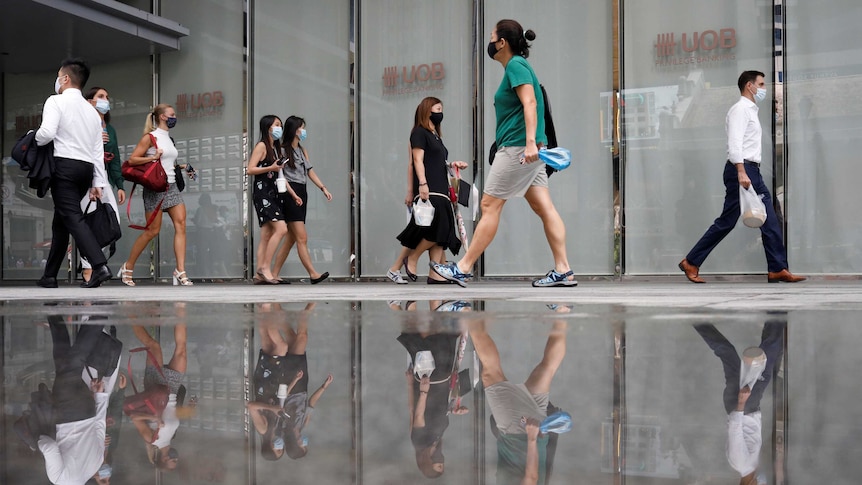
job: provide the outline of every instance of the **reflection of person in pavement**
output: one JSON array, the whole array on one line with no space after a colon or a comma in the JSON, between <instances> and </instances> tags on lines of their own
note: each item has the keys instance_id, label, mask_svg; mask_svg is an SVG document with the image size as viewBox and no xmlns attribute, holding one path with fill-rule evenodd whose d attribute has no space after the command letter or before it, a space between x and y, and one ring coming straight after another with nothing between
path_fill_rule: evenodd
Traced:
<instances>
[{"instance_id":1,"label":"reflection of person in pavement","mask_svg":"<svg viewBox=\"0 0 862 485\"><path fill-rule=\"evenodd\" d=\"M297 333L288 327L285 335L280 332L279 318L283 321L284 313L278 304L262 303L259 308L262 312L259 328L261 346L253 378L253 400L247 404L255 430L261 435L261 454L264 459L276 460L284 456L285 444L283 430L284 421L287 417L277 395L279 384L288 384L287 380L291 379L287 389L288 395L302 378L296 374L286 376L288 354L304 355L307 338L307 318L305 314L313 308L315 304L309 304L301 315Z\"/></svg>"},{"instance_id":2,"label":"reflection of person in pavement","mask_svg":"<svg viewBox=\"0 0 862 485\"><path fill-rule=\"evenodd\" d=\"M281 418L280 429L283 439L283 453L294 459L303 458L308 452L308 438L303 432L308 424L318 402L333 379L332 374L328 375L322 385L309 396L308 391L309 375L307 361L306 348L308 340L307 328L309 312L316 306L310 302L299 314L296 330L292 329L289 323L283 325L284 336L282 337L277 327L269 328L269 336L277 344L270 350L277 354L284 352L280 358L284 379L291 379L288 394L283 407L283 411L279 412ZM255 401L265 402L268 393L266 385L261 392L256 370L255 387ZM267 447L281 446L281 442L271 443ZM271 408L263 412L275 411ZM256 422L255 428L260 431ZM262 348L262 354L267 353ZM266 372L262 370L261 377ZM279 344L280 339L284 345Z\"/></svg>"},{"instance_id":3,"label":"reflection of person in pavement","mask_svg":"<svg viewBox=\"0 0 862 485\"><path fill-rule=\"evenodd\" d=\"M552 380L565 355L566 349L566 323L562 320L556 320L548 337L541 362L536 366L523 384L516 384L509 381L503 372L498 349L486 330L484 320L471 321L469 329L474 348L482 365L481 378L496 430L498 462L497 467L497 484L547 484L549 436L539 433L538 425L548 416L549 394ZM558 312L568 311L568 307L560 306Z\"/></svg>"},{"instance_id":4,"label":"reflection of person in pavement","mask_svg":"<svg viewBox=\"0 0 862 485\"><path fill-rule=\"evenodd\" d=\"M410 437L415 450L417 466L426 477L437 478L444 473L443 435L449 424L448 414L450 393L450 382L457 357L460 333L454 328L440 328L439 320L435 318L429 331L421 331L415 327L406 329L396 338L409 353L411 358L411 364L405 372L410 414ZM436 366L429 376L419 378L414 372L412 364L416 359L416 354L421 351L431 351ZM468 408L459 405L451 413L463 416L468 413Z\"/></svg>"},{"instance_id":5,"label":"reflection of person in pavement","mask_svg":"<svg viewBox=\"0 0 862 485\"><path fill-rule=\"evenodd\" d=\"M758 472L759 459L762 443L760 401L765 390L772 378L775 367L782 355L786 321L767 321L763 326L761 342L759 346L766 358L762 373L756 380L753 386L746 385L740 389L740 375L744 366L734 346L712 324L698 324L693 326L707 344L722 361L725 378L725 385L723 399L727 415L727 458L729 463L741 476L740 485L766 484L765 475ZM746 349L745 355L759 347Z\"/></svg>"},{"instance_id":6,"label":"reflection of person in pavement","mask_svg":"<svg viewBox=\"0 0 862 485\"><path fill-rule=\"evenodd\" d=\"M119 363L111 375L104 378L91 379L90 374L95 375L93 371L87 372L86 359L98 343L99 335L103 330L103 325L82 325L76 336L76 343L72 345L64 320L59 316L49 316L48 320L53 342L53 353L56 375L52 391L53 399L53 410L56 426L56 438L41 434L38 439L38 447L44 456L48 477L53 484L84 484L88 479L97 477L104 460L106 419L109 398L118 374Z\"/></svg>"},{"instance_id":7,"label":"reflection of person in pavement","mask_svg":"<svg viewBox=\"0 0 862 485\"><path fill-rule=\"evenodd\" d=\"M183 406L181 401L184 396L180 391L187 367L186 337L187 331L185 324L177 324L174 328L175 350L169 362L164 365L161 345L141 326L132 326L134 334L147 349L147 353L157 362L154 363L148 356L144 376L144 390L160 384L169 388L168 402L160 416L143 413L133 413L131 419L147 446L147 456L156 469L168 471L177 469L179 454L177 450L171 446L171 442L179 426L181 418L190 417L193 413L196 402L193 398L187 407ZM180 306L179 313L184 317L184 310Z\"/></svg>"}]
</instances>

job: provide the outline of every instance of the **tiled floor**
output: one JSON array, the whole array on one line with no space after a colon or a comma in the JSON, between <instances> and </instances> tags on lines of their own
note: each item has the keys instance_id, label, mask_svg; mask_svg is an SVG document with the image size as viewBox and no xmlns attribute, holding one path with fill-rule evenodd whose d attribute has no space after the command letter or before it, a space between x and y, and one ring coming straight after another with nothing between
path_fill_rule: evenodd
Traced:
<instances>
[{"instance_id":1,"label":"tiled floor","mask_svg":"<svg viewBox=\"0 0 862 485\"><path fill-rule=\"evenodd\" d=\"M37 290L29 287L2 287L3 428L0 484L49 484L45 458L20 441L13 423L31 408L31 394L44 382L59 400L55 367L63 356L53 357L52 323L57 336L94 325L115 326L123 347L119 373L126 375L130 356L133 380L141 391L145 364L144 352L129 353L147 342L169 368L182 371L173 381L185 387L184 405L196 398L197 407L179 406L179 427L173 436L166 418L163 455L177 451L176 470L158 472L147 456L148 426L140 430L123 412L122 403L134 394L131 384L110 394L107 459L101 446L71 452L89 452L112 466L111 482L124 484L285 483L307 484L521 483L527 451L520 419L507 424L507 415L541 415L542 391L549 391L550 406L571 414L571 431L538 441L540 477L554 484L739 484L740 476L728 460L728 407L736 406L739 370L726 370L713 350L741 353L745 348L761 346L771 358L750 399L759 399L762 430L748 434L746 470L755 469L771 483L857 483L862 467L862 448L857 438L862 427L862 392L853 379L860 367L862 284L851 282L814 282L802 285L770 285L747 281L694 285L671 282L584 282L576 289L535 290L521 283L477 283L466 289L360 283L265 288L242 285L197 285L191 289L154 285L126 288ZM430 349L435 360L427 399L415 374L407 375L412 352ZM290 391L283 417L252 403L273 397L278 383L290 384L301 367L304 375ZM304 428L297 422L308 399L316 401ZM509 387L499 381L526 385L535 397ZM280 435L286 443L284 457L272 447ZM62 469L71 474L77 466L66 454ZM289 355L259 363L260 353ZM491 406L500 435L492 433ZM410 417L425 400L426 412ZM307 438L306 456L298 443ZM332 381L315 397L331 373ZM758 454L754 436L762 440Z\"/></svg>"}]
</instances>

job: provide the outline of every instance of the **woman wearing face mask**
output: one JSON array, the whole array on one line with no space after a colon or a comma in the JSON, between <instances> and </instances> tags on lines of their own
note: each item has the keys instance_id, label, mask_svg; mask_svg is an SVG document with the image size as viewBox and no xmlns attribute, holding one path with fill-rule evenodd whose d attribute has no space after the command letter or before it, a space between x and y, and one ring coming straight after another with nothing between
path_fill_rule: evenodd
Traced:
<instances>
[{"instance_id":1,"label":"woman wearing face mask","mask_svg":"<svg viewBox=\"0 0 862 485\"><path fill-rule=\"evenodd\" d=\"M162 225L162 213L167 212L173 223L175 231L173 244L176 261L176 267L173 272L173 285L192 286L192 282L188 277L185 270L186 234L186 208L181 195L176 186L174 166L178 153L168 131L176 125L177 120L174 108L167 104L159 104L147 116L143 135L129 159L130 165L140 165L154 161L160 160L167 176L169 186L166 192L153 192L143 187L143 199L147 220L162 202L160 209L151 222L134 243L129 257L120 269L118 275L124 285L135 286L132 276L136 261L152 239L158 236Z\"/></svg>"},{"instance_id":2,"label":"woman wearing face mask","mask_svg":"<svg viewBox=\"0 0 862 485\"><path fill-rule=\"evenodd\" d=\"M104 168L106 175L105 179L118 191L115 199L113 191L106 186L102 187L102 201L111 205L115 212L119 223L119 213L118 204L124 204L126 196L123 185L124 181L120 169L122 161L120 156L116 132L110 124L110 103L108 93L103 87L92 87L84 97L95 107L101 118L103 130L102 134L104 146L104 167L95 167L96 171ZM81 257L82 275L84 281L88 281L92 272L91 266L87 259ZM82 212L86 210L91 201L88 194L81 201Z\"/></svg>"},{"instance_id":3,"label":"woman wearing face mask","mask_svg":"<svg viewBox=\"0 0 862 485\"><path fill-rule=\"evenodd\" d=\"M253 201L260 228L260 239L256 254L257 268L253 284L278 284L280 280L275 279L270 268L273 257L280 241L287 233L287 226L285 222L285 214L281 195L278 191L278 183L282 184L288 196L292 198L296 196L294 189L283 182L277 182L283 162L279 155L282 151L281 138L283 134L282 122L276 115L265 115L259 122L260 140L256 145L247 163L246 173L254 176Z\"/></svg>"},{"instance_id":4,"label":"woman wearing face mask","mask_svg":"<svg viewBox=\"0 0 862 485\"><path fill-rule=\"evenodd\" d=\"M487 54L504 67L504 76L494 98L496 117L496 141L498 148L486 182L481 202L482 217L475 230L472 243L461 261L446 264L432 263L432 269L446 279L465 287L475 262L492 241L498 228L501 213L506 200L516 197L525 197L531 208L542 220L546 237L554 258L554 267L543 278L533 281L533 287L577 286L567 259L565 237L565 226L550 197L547 174L543 163L538 163L538 147L547 143L544 124L544 101L537 76L526 59L529 55L529 42L537 37L532 30L524 31L520 24L513 20L500 20L492 31Z\"/></svg>"},{"instance_id":5,"label":"woman wearing face mask","mask_svg":"<svg viewBox=\"0 0 862 485\"><path fill-rule=\"evenodd\" d=\"M461 243L456 234L456 226L449 193L448 169L447 165L448 151L442 141L441 124L443 117L443 106L441 101L434 97L427 97L418 104L414 118L414 125L410 137L410 145L412 149L414 194L423 201L429 200L434 207L434 219L429 227L418 226L412 218L408 225L397 237L403 246L413 250L406 259L406 269L408 274L413 273L420 255L427 250L432 263L445 263L444 250L449 249L454 255L460 251ZM448 282L430 270L426 283L431 284ZM466 170L467 164L462 161L453 161L452 166Z\"/></svg>"},{"instance_id":6,"label":"woman wearing face mask","mask_svg":"<svg viewBox=\"0 0 862 485\"><path fill-rule=\"evenodd\" d=\"M307 185L308 179L320 189L328 201L332 201L332 195L314 171L307 152L300 142L306 139L305 119L295 116L289 116L285 122L284 137L284 154L285 160L281 167L288 182L289 189L282 197L288 231L284 243L277 252L273 275L277 278L292 248L295 244L301 262L308 273L311 284L317 284L329 278L329 272L320 273L314 268L308 246L308 239L305 222L308 202Z\"/></svg>"},{"instance_id":7,"label":"woman wearing face mask","mask_svg":"<svg viewBox=\"0 0 862 485\"><path fill-rule=\"evenodd\" d=\"M286 393L291 394L302 376L295 373L288 384L287 368L288 354L304 353L305 343L307 339L306 324L300 323L297 333L288 327L284 336L280 330L285 315L279 304L261 303L257 314L260 318L259 332L261 344L259 355L252 380L253 396L247 407L255 429L261 436L261 454L264 459L274 461L283 457L285 448L284 431L285 422L287 418L278 394L279 385L287 385ZM313 305L308 305L305 310L309 312Z\"/></svg>"}]
</instances>

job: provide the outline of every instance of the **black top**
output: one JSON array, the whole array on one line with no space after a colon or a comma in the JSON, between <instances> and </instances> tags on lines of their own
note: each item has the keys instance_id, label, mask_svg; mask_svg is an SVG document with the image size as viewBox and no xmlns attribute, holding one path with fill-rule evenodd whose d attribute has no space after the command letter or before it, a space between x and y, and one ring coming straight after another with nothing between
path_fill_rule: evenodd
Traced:
<instances>
[{"instance_id":1,"label":"black top","mask_svg":"<svg viewBox=\"0 0 862 485\"><path fill-rule=\"evenodd\" d=\"M448 194L448 174L446 163L448 156L448 151L441 140L437 135L423 127L416 127L411 131L410 141L411 147L424 150L424 157L423 161L425 169L425 177L430 192L436 192L442 194ZM419 193L419 179L414 169L413 186L415 195Z\"/></svg>"}]
</instances>

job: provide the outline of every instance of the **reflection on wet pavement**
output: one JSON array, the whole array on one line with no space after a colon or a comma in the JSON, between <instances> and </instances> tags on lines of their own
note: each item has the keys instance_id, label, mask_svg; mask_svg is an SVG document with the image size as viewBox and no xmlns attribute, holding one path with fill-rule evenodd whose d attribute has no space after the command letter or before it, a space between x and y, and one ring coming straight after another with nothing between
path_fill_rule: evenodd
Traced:
<instances>
[{"instance_id":1,"label":"reflection on wet pavement","mask_svg":"<svg viewBox=\"0 0 862 485\"><path fill-rule=\"evenodd\" d=\"M483 301L380 301L236 304L160 302L7 302L2 306L3 428L0 483L249 484L257 483L362 484L446 483L450 484L582 484L855 483L860 470L858 387L839 380L861 364L856 348L860 335L855 311L737 312L487 300Z\"/></svg>"}]
</instances>

